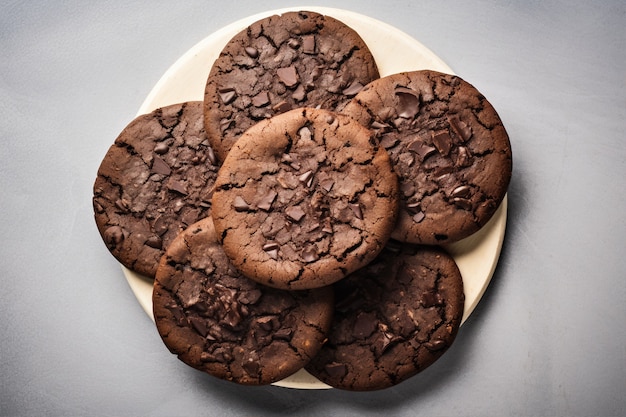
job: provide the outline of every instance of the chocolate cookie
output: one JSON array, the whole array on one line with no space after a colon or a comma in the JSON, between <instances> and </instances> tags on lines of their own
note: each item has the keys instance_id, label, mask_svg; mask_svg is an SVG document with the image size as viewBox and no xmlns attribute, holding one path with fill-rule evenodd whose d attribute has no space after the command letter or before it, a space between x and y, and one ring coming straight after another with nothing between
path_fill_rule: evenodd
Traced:
<instances>
[{"instance_id":1,"label":"chocolate cookie","mask_svg":"<svg viewBox=\"0 0 626 417\"><path fill-rule=\"evenodd\" d=\"M326 384L340 389L362 391L386 388L397 384L413 376L435 362L452 344L460 326L464 305L463 285L460 273L452 257L435 246L415 246L407 244L400 246L395 241L393 246L389 245L372 263L335 284L335 314L327 342L319 353L304 369Z\"/></svg>"},{"instance_id":2,"label":"chocolate cookie","mask_svg":"<svg viewBox=\"0 0 626 417\"><path fill-rule=\"evenodd\" d=\"M306 107L319 107L332 110L340 108L365 85L379 76L373 56L359 35L349 27L334 18L307 11L300 11L271 16L255 22L235 36L225 47L212 67L207 80L204 102L205 110L205 123L207 135L222 162L232 145L243 132L257 122L293 108Z\"/></svg>"},{"instance_id":3,"label":"chocolate cookie","mask_svg":"<svg viewBox=\"0 0 626 417\"><path fill-rule=\"evenodd\" d=\"M372 82L349 103L343 111L374 131L380 143L390 154L394 168L400 178L401 196L402 200L398 223L391 237L411 243L434 244L451 243L472 234L486 224L498 207L507 191L512 169L511 147L504 127L494 108L479 91L459 77L431 71L418 71L392 75Z\"/></svg>"},{"instance_id":4,"label":"chocolate cookie","mask_svg":"<svg viewBox=\"0 0 626 417\"><path fill-rule=\"evenodd\" d=\"M197 101L171 105L137 117L122 131L108 151L99 168L94 186L93 205L97 227L108 249L126 267L148 277L153 277L164 250L177 234L189 225L210 214L210 194L217 171L216 158L207 140L203 125L202 102Z\"/></svg>"},{"instance_id":5,"label":"chocolate cookie","mask_svg":"<svg viewBox=\"0 0 626 417\"><path fill-rule=\"evenodd\" d=\"M212 211L215 227L233 264L249 277L269 286L285 289L307 289L329 285L372 260L384 246L395 223L398 201L398 184L386 151L375 145L370 131L348 117L325 110L304 108L290 111L258 123L241 136L226 158L216 180Z\"/></svg>"},{"instance_id":6,"label":"chocolate cookie","mask_svg":"<svg viewBox=\"0 0 626 417\"><path fill-rule=\"evenodd\" d=\"M248 385L268 384L285 378L303 367L320 349L331 323L333 308L333 293L331 288L296 292L279 290L263 286L241 275L230 263L217 240L211 218L206 218L186 229L170 245L162 259L156 274L153 293L153 312L158 331L168 349L188 365L222 379Z\"/></svg>"}]
</instances>

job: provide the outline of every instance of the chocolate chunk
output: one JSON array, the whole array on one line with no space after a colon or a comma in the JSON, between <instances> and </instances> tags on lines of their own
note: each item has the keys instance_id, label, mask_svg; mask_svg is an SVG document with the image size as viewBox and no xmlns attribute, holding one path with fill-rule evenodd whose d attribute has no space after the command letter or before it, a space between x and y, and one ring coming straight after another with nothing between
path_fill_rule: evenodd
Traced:
<instances>
[{"instance_id":1,"label":"chocolate chunk","mask_svg":"<svg viewBox=\"0 0 626 417\"><path fill-rule=\"evenodd\" d=\"M411 218L415 223L419 223L424 220L425 216L425 213L421 211L419 212L414 214Z\"/></svg>"},{"instance_id":2,"label":"chocolate chunk","mask_svg":"<svg viewBox=\"0 0 626 417\"><path fill-rule=\"evenodd\" d=\"M252 98L252 104L256 107L262 107L266 105L270 102L269 96L267 91L262 91Z\"/></svg>"},{"instance_id":3,"label":"chocolate chunk","mask_svg":"<svg viewBox=\"0 0 626 417\"><path fill-rule=\"evenodd\" d=\"M389 332L387 329L381 328L377 339L373 343L373 348L375 355L382 356L388 349L402 340L402 338Z\"/></svg>"},{"instance_id":4,"label":"chocolate chunk","mask_svg":"<svg viewBox=\"0 0 626 417\"><path fill-rule=\"evenodd\" d=\"M257 49L253 47L247 46L249 47L245 47L245 50L246 54L252 58L257 58L259 54Z\"/></svg>"},{"instance_id":5,"label":"chocolate chunk","mask_svg":"<svg viewBox=\"0 0 626 417\"><path fill-rule=\"evenodd\" d=\"M259 373L260 368L258 360L258 357L251 357L246 360L242 365L242 367L250 376L257 377Z\"/></svg>"},{"instance_id":6,"label":"chocolate chunk","mask_svg":"<svg viewBox=\"0 0 626 417\"><path fill-rule=\"evenodd\" d=\"M282 328L273 333L273 338L275 339L288 341L291 340L293 334L293 330L288 328Z\"/></svg>"},{"instance_id":7,"label":"chocolate chunk","mask_svg":"<svg viewBox=\"0 0 626 417\"><path fill-rule=\"evenodd\" d=\"M160 249L162 246L162 239L158 236L150 236L146 241L146 245L156 249Z\"/></svg>"},{"instance_id":8,"label":"chocolate chunk","mask_svg":"<svg viewBox=\"0 0 626 417\"><path fill-rule=\"evenodd\" d=\"M247 211L251 209L251 206L240 196L236 196L234 199L233 203L233 207L237 212Z\"/></svg>"},{"instance_id":9,"label":"chocolate chunk","mask_svg":"<svg viewBox=\"0 0 626 417\"><path fill-rule=\"evenodd\" d=\"M351 83L348 87L343 90L342 93L347 96L353 96L355 95L362 90L364 86L360 83L358 81L354 81L356 82Z\"/></svg>"},{"instance_id":10,"label":"chocolate chunk","mask_svg":"<svg viewBox=\"0 0 626 417\"><path fill-rule=\"evenodd\" d=\"M274 242L270 242L272 243L267 243L263 246L263 250L274 260L278 259L278 251L280 246L276 243Z\"/></svg>"},{"instance_id":11,"label":"chocolate chunk","mask_svg":"<svg viewBox=\"0 0 626 417\"><path fill-rule=\"evenodd\" d=\"M221 133L223 133L230 128L230 127L234 122L232 119L224 118L220 120L219 125L219 129Z\"/></svg>"},{"instance_id":12,"label":"chocolate chunk","mask_svg":"<svg viewBox=\"0 0 626 417\"><path fill-rule=\"evenodd\" d=\"M330 179L332 178L329 178L325 179L320 182L320 186L327 192L330 192L334 184L334 180Z\"/></svg>"},{"instance_id":13,"label":"chocolate chunk","mask_svg":"<svg viewBox=\"0 0 626 417\"><path fill-rule=\"evenodd\" d=\"M378 320L376 317L375 313L370 313L362 312L357 315L355 322L353 330L355 337L360 338L365 338L372 334L376 330L378 326Z\"/></svg>"},{"instance_id":14,"label":"chocolate chunk","mask_svg":"<svg viewBox=\"0 0 626 417\"><path fill-rule=\"evenodd\" d=\"M233 88L222 88L218 90L218 91L220 98L225 106L231 103L235 99L237 95L235 89Z\"/></svg>"},{"instance_id":15,"label":"chocolate chunk","mask_svg":"<svg viewBox=\"0 0 626 417\"><path fill-rule=\"evenodd\" d=\"M428 349L432 351L437 351L441 350L447 346L446 342L443 340L439 339L435 339L425 343L424 346Z\"/></svg>"},{"instance_id":16,"label":"chocolate chunk","mask_svg":"<svg viewBox=\"0 0 626 417\"><path fill-rule=\"evenodd\" d=\"M157 155L162 155L168 152L169 148L169 147L166 143L162 142L161 142L157 144L154 149L154 153L159 154Z\"/></svg>"},{"instance_id":17,"label":"chocolate chunk","mask_svg":"<svg viewBox=\"0 0 626 417\"><path fill-rule=\"evenodd\" d=\"M106 243L110 246L115 246L121 244L125 238L126 234L123 228L119 226L111 226L105 230L104 235L104 239Z\"/></svg>"},{"instance_id":18,"label":"chocolate chunk","mask_svg":"<svg viewBox=\"0 0 626 417\"><path fill-rule=\"evenodd\" d=\"M124 213L129 211L130 206L129 201L124 198L120 198L122 199L117 199L115 202L115 207L120 210L120 212Z\"/></svg>"},{"instance_id":19,"label":"chocolate chunk","mask_svg":"<svg viewBox=\"0 0 626 417\"><path fill-rule=\"evenodd\" d=\"M188 318L188 319L193 328L202 336L204 337L208 334L209 330L209 329L205 320L199 317L195 316L192 316Z\"/></svg>"},{"instance_id":20,"label":"chocolate chunk","mask_svg":"<svg viewBox=\"0 0 626 417\"><path fill-rule=\"evenodd\" d=\"M304 86L300 83L296 88L292 94L292 98L296 101L300 102L306 99L306 92Z\"/></svg>"},{"instance_id":21,"label":"chocolate chunk","mask_svg":"<svg viewBox=\"0 0 626 417\"><path fill-rule=\"evenodd\" d=\"M458 116L454 116L448 118L451 128L462 141L465 142L470 139L472 135L472 131L470 126L459 119Z\"/></svg>"},{"instance_id":22,"label":"chocolate chunk","mask_svg":"<svg viewBox=\"0 0 626 417\"><path fill-rule=\"evenodd\" d=\"M436 151L435 147L429 146L420 140L416 140L407 145L407 149L417 154L420 160L423 161L427 158L435 153Z\"/></svg>"},{"instance_id":23,"label":"chocolate chunk","mask_svg":"<svg viewBox=\"0 0 626 417\"><path fill-rule=\"evenodd\" d=\"M399 117L410 119L414 117L419 111L419 94L415 91L409 88L401 87L397 87L394 92L398 99L397 113Z\"/></svg>"},{"instance_id":24,"label":"chocolate chunk","mask_svg":"<svg viewBox=\"0 0 626 417\"><path fill-rule=\"evenodd\" d=\"M435 146L440 154L446 156L449 154L452 147L452 139L447 131L437 131L439 132L434 132L432 138L434 146Z\"/></svg>"},{"instance_id":25,"label":"chocolate chunk","mask_svg":"<svg viewBox=\"0 0 626 417\"><path fill-rule=\"evenodd\" d=\"M276 198L277 194L274 190L269 190L259 201L257 204L258 208L265 211L269 211L270 210L273 203Z\"/></svg>"},{"instance_id":26,"label":"chocolate chunk","mask_svg":"<svg viewBox=\"0 0 626 417\"><path fill-rule=\"evenodd\" d=\"M471 193L471 188L466 185L462 185L457 187L451 192L451 196L455 198L466 198L470 197Z\"/></svg>"},{"instance_id":27,"label":"chocolate chunk","mask_svg":"<svg viewBox=\"0 0 626 417\"><path fill-rule=\"evenodd\" d=\"M313 171L309 170L299 176L297 179L308 187L311 187L313 180Z\"/></svg>"},{"instance_id":28,"label":"chocolate chunk","mask_svg":"<svg viewBox=\"0 0 626 417\"><path fill-rule=\"evenodd\" d=\"M472 162L471 154L467 147L461 146L457 148L457 155L454 162L456 166L463 167L467 167L471 166Z\"/></svg>"},{"instance_id":29,"label":"chocolate chunk","mask_svg":"<svg viewBox=\"0 0 626 417\"><path fill-rule=\"evenodd\" d=\"M440 295L434 291L426 291L422 293L420 300L421 304L426 308L436 306L441 304L442 300Z\"/></svg>"},{"instance_id":30,"label":"chocolate chunk","mask_svg":"<svg viewBox=\"0 0 626 417\"><path fill-rule=\"evenodd\" d=\"M380 144L386 149L390 149L397 145L400 141L394 136L385 136L381 139Z\"/></svg>"},{"instance_id":31,"label":"chocolate chunk","mask_svg":"<svg viewBox=\"0 0 626 417\"><path fill-rule=\"evenodd\" d=\"M283 113L288 111L292 108L290 104L286 101L280 101L280 102L273 106L272 109L277 113Z\"/></svg>"},{"instance_id":32,"label":"chocolate chunk","mask_svg":"<svg viewBox=\"0 0 626 417\"><path fill-rule=\"evenodd\" d=\"M152 172L156 174L167 176L171 174L171 169L167 163L162 159L154 154L153 159Z\"/></svg>"},{"instance_id":33,"label":"chocolate chunk","mask_svg":"<svg viewBox=\"0 0 626 417\"><path fill-rule=\"evenodd\" d=\"M362 210L359 204L357 203L353 204L350 204L349 206L353 212L356 218L360 219L361 220L363 219L363 215Z\"/></svg>"},{"instance_id":34,"label":"chocolate chunk","mask_svg":"<svg viewBox=\"0 0 626 417\"><path fill-rule=\"evenodd\" d=\"M306 35L302 37L302 51L307 54L315 54L315 50L316 44L315 39L315 35Z\"/></svg>"},{"instance_id":35,"label":"chocolate chunk","mask_svg":"<svg viewBox=\"0 0 626 417\"><path fill-rule=\"evenodd\" d=\"M453 201L456 206L462 209L467 211L471 211L473 206L471 201L469 199L463 198L454 198Z\"/></svg>"},{"instance_id":36,"label":"chocolate chunk","mask_svg":"<svg viewBox=\"0 0 626 417\"><path fill-rule=\"evenodd\" d=\"M170 179L167 184L167 188L172 191L176 192L182 195L187 195L188 193L185 184L181 181Z\"/></svg>"},{"instance_id":37,"label":"chocolate chunk","mask_svg":"<svg viewBox=\"0 0 626 417\"><path fill-rule=\"evenodd\" d=\"M344 377L347 373L347 368L345 364L335 362L331 362L333 363L326 364L324 368L327 373L333 378L340 378Z\"/></svg>"},{"instance_id":38,"label":"chocolate chunk","mask_svg":"<svg viewBox=\"0 0 626 417\"><path fill-rule=\"evenodd\" d=\"M298 222L304 217L306 213L303 211L301 207L297 206L292 206L285 209L285 214L292 220L296 222Z\"/></svg>"},{"instance_id":39,"label":"chocolate chunk","mask_svg":"<svg viewBox=\"0 0 626 417\"><path fill-rule=\"evenodd\" d=\"M415 189L415 185L409 182L402 182L400 185L400 190L403 196L408 198L414 195L416 191Z\"/></svg>"},{"instance_id":40,"label":"chocolate chunk","mask_svg":"<svg viewBox=\"0 0 626 417\"><path fill-rule=\"evenodd\" d=\"M290 88L295 86L299 81L297 72L295 66L289 66L289 67L277 69L277 74L281 82Z\"/></svg>"},{"instance_id":41,"label":"chocolate chunk","mask_svg":"<svg viewBox=\"0 0 626 417\"><path fill-rule=\"evenodd\" d=\"M317 261L319 258L319 256L317 248L315 245L311 244L306 247L306 248L302 250L302 258L304 262L309 263Z\"/></svg>"}]
</instances>

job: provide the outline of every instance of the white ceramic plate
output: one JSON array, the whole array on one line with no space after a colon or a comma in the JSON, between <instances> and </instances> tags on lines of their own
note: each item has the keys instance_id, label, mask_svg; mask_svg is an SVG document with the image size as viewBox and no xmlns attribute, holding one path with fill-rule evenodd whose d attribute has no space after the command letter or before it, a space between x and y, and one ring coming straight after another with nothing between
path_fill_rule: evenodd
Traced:
<instances>
[{"instance_id":1,"label":"white ceramic plate","mask_svg":"<svg viewBox=\"0 0 626 417\"><path fill-rule=\"evenodd\" d=\"M452 69L422 44L398 29L375 19L345 10L315 7L299 7L271 11L251 16L235 22L215 32L194 46L169 68L152 90L138 111L138 116L163 106L186 101L203 100L205 83L212 64L228 41L236 34L252 23L273 14L281 14L287 11L310 10L334 17L356 30L367 44L376 60L381 76L412 70L430 69L452 74ZM465 304L463 322L470 315L480 300L492 276L499 258L506 227L507 197L488 224L475 234L459 242L446 246L458 265L464 280ZM152 319L152 281L122 267L125 276L140 305ZM302 369L295 374L273 385L303 389L323 389L328 387Z\"/></svg>"}]
</instances>

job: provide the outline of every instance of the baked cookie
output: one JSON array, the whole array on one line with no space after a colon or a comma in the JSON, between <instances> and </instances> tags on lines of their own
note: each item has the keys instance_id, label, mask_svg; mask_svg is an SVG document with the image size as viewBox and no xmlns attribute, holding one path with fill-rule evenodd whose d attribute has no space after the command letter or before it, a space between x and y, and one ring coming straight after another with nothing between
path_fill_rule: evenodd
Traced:
<instances>
[{"instance_id":1,"label":"baked cookie","mask_svg":"<svg viewBox=\"0 0 626 417\"><path fill-rule=\"evenodd\" d=\"M306 107L319 107L332 110L339 109L365 85L379 76L376 64L367 46L356 32L341 22L331 17L308 11L300 11L271 16L255 22L232 38L213 65L208 76L204 99L206 132L219 158L222 162L237 138L246 130L257 122L293 108Z\"/></svg>"},{"instance_id":2,"label":"baked cookie","mask_svg":"<svg viewBox=\"0 0 626 417\"><path fill-rule=\"evenodd\" d=\"M417 71L392 75L372 82L355 97L342 111L374 131L380 143L390 154L394 168L400 179L402 202L397 226L392 235L393 239L420 244L441 244L452 243L470 235L486 224L499 206L507 190L512 170L512 159L509 138L494 108L479 91L459 77L432 71Z\"/></svg>"},{"instance_id":3,"label":"baked cookie","mask_svg":"<svg viewBox=\"0 0 626 417\"><path fill-rule=\"evenodd\" d=\"M210 204L210 193L218 168L215 156L206 138L203 123L202 102L197 101L171 105L137 117L125 127L108 151L100 165L94 187L93 205L97 227L108 249L126 267L148 277L152 278L165 248L181 230L209 214Z\"/></svg>"},{"instance_id":4,"label":"baked cookie","mask_svg":"<svg viewBox=\"0 0 626 417\"><path fill-rule=\"evenodd\" d=\"M276 288L296 290L314 288L331 284L371 261L384 246L395 223L398 203L398 183L386 152L375 144L371 132L349 117L320 109L301 108L293 110L258 123L243 134L227 156L216 179L212 205L212 214L217 232L232 263L251 279Z\"/></svg>"},{"instance_id":5,"label":"baked cookie","mask_svg":"<svg viewBox=\"0 0 626 417\"><path fill-rule=\"evenodd\" d=\"M464 305L463 285L460 273L452 257L436 246L416 246L392 242L372 263L335 284L335 314L327 342L319 353L304 369L323 382L337 388L356 391L377 390L395 385L411 377L426 368L443 355L453 342L460 326Z\"/></svg>"},{"instance_id":6,"label":"baked cookie","mask_svg":"<svg viewBox=\"0 0 626 417\"><path fill-rule=\"evenodd\" d=\"M300 369L319 351L331 323L333 308L333 293L330 287L300 292L284 291L263 286L241 275L230 263L217 240L210 216L189 227L171 243L161 261L157 271L153 289L153 312L158 331L167 348L188 365L217 377L241 384L252 385L268 384L283 379Z\"/></svg>"}]
</instances>

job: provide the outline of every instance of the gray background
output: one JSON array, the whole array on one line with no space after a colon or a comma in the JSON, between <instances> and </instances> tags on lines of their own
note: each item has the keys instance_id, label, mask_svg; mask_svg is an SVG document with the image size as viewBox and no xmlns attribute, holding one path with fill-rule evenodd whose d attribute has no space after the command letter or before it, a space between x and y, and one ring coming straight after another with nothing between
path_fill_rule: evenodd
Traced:
<instances>
[{"instance_id":1,"label":"gray background","mask_svg":"<svg viewBox=\"0 0 626 417\"><path fill-rule=\"evenodd\" d=\"M0 293L0 415L153 415L369 415L592 416L626 415L626 228L624 176L626 172L626 6L623 1L381 1L376 3L311 1L307 4L346 8L388 22L421 41L487 96L504 120L513 146L514 174L509 191L509 222L502 256L491 285L449 352L436 364L408 382L381 392L300 391L271 387L242 387L215 379L187 367L166 351L152 324L134 298L115 260L108 254L96 230L92 216L91 189L100 160L166 69L190 47L218 28L253 13L303 3L287 1L165 2L4 1L0 7L0 223L2 274Z\"/></svg>"}]
</instances>

